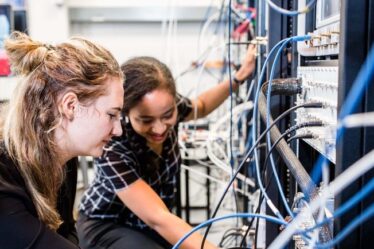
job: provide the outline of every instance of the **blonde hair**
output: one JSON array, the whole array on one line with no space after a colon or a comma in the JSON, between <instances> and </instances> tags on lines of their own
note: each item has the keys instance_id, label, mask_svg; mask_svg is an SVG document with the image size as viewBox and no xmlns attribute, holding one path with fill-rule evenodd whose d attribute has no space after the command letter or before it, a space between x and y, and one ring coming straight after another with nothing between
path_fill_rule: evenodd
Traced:
<instances>
[{"instance_id":1,"label":"blonde hair","mask_svg":"<svg viewBox=\"0 0 374 249\"><path fill-rule=\"evenodd\" d=\"M59 99L65 92L72 92L76 94L80 102L85 103L93 102L97 98L106 93L106 80L110 77L116 77L123 81L123 75L117 62L108 50L83 38L72 38L68 41L55 46L47 45L32 39L24 33L14 32L5 42L5 48L10 60L13 71L23 76L23 80L19 84L9 104L9 109L5 118L4 125L1 132L8 152L12 159L18 163L19 170L23 177L30 193L40 219L53 230L57 229L62 222L56 209L57 195L64 178L64 168L57 164L58 153L54 140L54 130L60 123L63 117L58 108Z\"/></svg>"}]
</instances>

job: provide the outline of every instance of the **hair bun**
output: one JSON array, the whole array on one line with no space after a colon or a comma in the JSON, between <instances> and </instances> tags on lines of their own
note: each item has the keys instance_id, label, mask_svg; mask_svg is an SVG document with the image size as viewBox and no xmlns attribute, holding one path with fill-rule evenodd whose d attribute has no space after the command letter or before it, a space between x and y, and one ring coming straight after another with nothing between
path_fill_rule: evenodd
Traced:
<instances>
[{"instance_id":1,"label":"hair bun","mask_svg":"<svg viewBox=\"0 0 374 249\"><path fill-rule=\"evenodd\" d=\"M9 38L5 40L5 48L6 52L9 57L10 61L13 71L19 74L26 75L36 69L45 59L47 55L49 50L53 48L51 45L44 44L40 42L32 40L29 36L21 32L16 31L11 34Z\"/></svg>"}]
</instances>

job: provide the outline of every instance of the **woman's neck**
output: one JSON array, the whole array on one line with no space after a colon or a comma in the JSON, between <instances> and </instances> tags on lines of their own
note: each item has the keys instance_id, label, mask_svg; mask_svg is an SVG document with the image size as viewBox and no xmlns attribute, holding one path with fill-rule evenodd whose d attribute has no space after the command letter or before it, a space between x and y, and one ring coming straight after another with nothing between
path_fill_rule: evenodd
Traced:
<instances>
[{"instance_id":1,"label":"woman's neck","mask_svg":"<svg viewBox=\"0 0 374 249\"><path fill-rule=\"evenodd\" d=\"M55 142L57 146L58 154L58 159L57 157L58 163L59 165L64 166L68 161L74 157L72 152L69 149L70 147L65 139L66 135L65 135L64 131L59 128L56 128L54 136L55 138Z\"/></svg>"},{"instance_id":2,"label":"woman's neck","mask_svg":"<svg viewBox=\"0 0 374 249\"><path fill-rule=\"evenodd\" d=\"M148 146L157 154L161 156L163 148L163 144L153 144L147 143Z\"/></svg>"}]
</instances>

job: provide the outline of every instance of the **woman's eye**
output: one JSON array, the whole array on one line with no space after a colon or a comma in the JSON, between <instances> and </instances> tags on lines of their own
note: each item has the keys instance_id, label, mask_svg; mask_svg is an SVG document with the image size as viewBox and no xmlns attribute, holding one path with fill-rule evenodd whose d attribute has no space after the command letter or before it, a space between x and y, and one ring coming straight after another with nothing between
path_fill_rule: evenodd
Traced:
<instances>
[{"instance_id":1,"label":"woman's eye","mask_svg":"<svg viewBox=\"0 0 374 249\"><path fill-rule=\"evenodd\" d=\"M117 116L113 114L108 113L109 119L112 120L116 119Z\"/></svg>"},{"instance_id":2,"label":"woman's eye","mask_svg":"<svg viewBox=\"0 0 374 249\"><path fill-rule=\"evenodd\" d=\"M151 124L152 122L152 120L142 120L141 122L144 124Z\"/></svg>"},{"instance_id":3,"label":"woman's eye","mask_svg":"<svg viewBox=\"0 0 374 249\"><path fill-rule=\"evenodd\" d=\"M174 112L171 112L171 113L164 116L163 118L165 119L169 119L173 117Z\"/></svg>"}]
</instances>

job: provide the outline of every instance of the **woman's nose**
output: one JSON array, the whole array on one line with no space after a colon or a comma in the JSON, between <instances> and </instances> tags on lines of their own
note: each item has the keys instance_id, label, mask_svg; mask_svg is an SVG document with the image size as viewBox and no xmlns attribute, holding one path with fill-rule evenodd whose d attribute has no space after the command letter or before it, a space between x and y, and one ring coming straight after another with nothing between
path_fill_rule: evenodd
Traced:
<instances>
[{"instance_id":1,"label":"woman's nose","mask_svg":"<svg viewBox=\"0 0 374 249\"><path fill-rule=\"evenodd\" d=\"M166 130L166 124L165 124L161 121L156 121L152 128L152 132L158 134L163 134Z\"/></svg>"},{"instance_id":2,"label":"woman's nose","mask_svg":"<svg viewBox=\"0 0 374 249\"><path fill-rule=\"evenodd\" d=\"M112 134L114 136L121 136L123 131L122 130L121 121L119 120L115 122L113 127Z\"/></svg>"}]
</instances>

